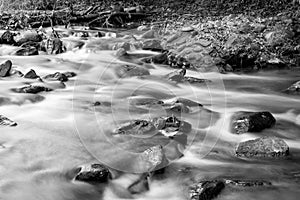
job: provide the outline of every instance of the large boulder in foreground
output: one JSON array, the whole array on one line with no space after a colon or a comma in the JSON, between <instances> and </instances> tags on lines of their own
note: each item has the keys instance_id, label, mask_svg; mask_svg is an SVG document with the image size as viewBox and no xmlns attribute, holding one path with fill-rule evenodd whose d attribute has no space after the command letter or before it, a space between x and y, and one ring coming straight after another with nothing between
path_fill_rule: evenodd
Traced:
<instances>
[{"instance_id":1,"label":"large boulder in foreground","mask_svg":"<svg viewBox=\"0 0 300 200\"><path fill-rule=\"evenodd\" d=\"M4 63L0 64L0 77L4 77L9 76L11 68L12 68L12 62L9 60L5 61Z\"/></svg>"},{"instance_id":2,"label":"large boulder in foreground","mask_svg":"<svg viewBox=\"0 0 300 200\"><path fill-rule=\"evenodd\" d=\"M17 126L17 123L2 115L0 115L0 126Z\"/></svg>"},{"instance_id":3,"label":"large boulder in foreground","mask_svg":"<svg viewBox=\"0 0 300 200\"><path fill-rule=\"evenodd\" d=\"M276 122L276 120L270 112L242 112L235 113L232 118L231 130L233 133L240 134L248 132L259 132L263 130L264 129L272 127Z\"/></svg>"},{"instance_id":4,"label":"large boulder in foreground","mask_svg":"<svg viewBox=\"0 0 300 200\"><path fill-rule=\"evenodd\" d=\"M277 157L284 157L289 155L289 148L285 141L279 138L275 137L262 137L254 140L250 140L243 142L240 143L236 149L236 155L239 157L268 157L272 158Z\"/></svg>"},{"instance_id":5,"label":"large boulder in foreground","mask_svg":"<svg viewBox=\"0 0 300 200\"><path fill-rule=\"evenodd\" d=\"M295 83L285 90L286 93L291 94L299 95L300 93L300 81L299 81Z\"/></svg>"},{"instance_id":6,"label":"large boulder in foreground","mask_svg":"<svg viewBox=\"0 0 300 200\"><path fill-rule=\"evenodd\" d=\"M189 192L190 196L190 200L210 200L216 198L222 191L225 187L225 183L223 181L215 180L213 181L202 181L198 183L191 186Z\"/></svg>"},{"instance_id":7,"label":"large boulder in foreground","mask_svg":"<svg viewBox=\"0 0 300 200\"><path fill-rule=\"evenodd\" d=\"M80 181L91 183L104 183L111 179L111 174L108 168L105 166L101 164L93 164L89 165L80 166L78 169L78 171L79 171L75 177L75 180Z\"/></svg>"}]
</instances>

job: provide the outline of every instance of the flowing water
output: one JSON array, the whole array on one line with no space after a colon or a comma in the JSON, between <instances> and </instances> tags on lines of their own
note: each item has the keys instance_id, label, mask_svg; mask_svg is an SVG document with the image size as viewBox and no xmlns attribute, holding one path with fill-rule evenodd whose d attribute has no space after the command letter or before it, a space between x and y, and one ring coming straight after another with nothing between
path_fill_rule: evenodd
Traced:
<instances>
[{"instance_id":1,"label":"flowing water","mask_svg":"<svg viewBox=\"0 0 300 200\"><path fill-rule=\"evenodd\" d=\"M0 127L0 200L59 200L130 199L134 198L143 200L158 199L188 199L188 187L194 180L208 180L222 178L260 180L272 181L272 186L237 189L225 189L217 199L298 199L300 192L300 108L299 97L285 94L282 91L300 78L300 71L270 71L251 74L221 74L213 72L201 73L188 70L187 75L211 80L212 82L201 85L178 84L165 80L162 76L175 70L167 67L152 64L144 65L150 72L151 76L121 78L115 74L120 65L138 63L142 56L154 54L156 52L133 50L129 59L118 59L113 51L103 50L99 47L121 39L107 38L102 39L92 38L82 41L86 43L83 48L74 50L58 55L44 55L24 57L10 55L16 47L0 46L1 61L9 59L13 62L13 66L24 73L33 68L41 78L49 73L72 71L78 75L66 82L66 87L55 81L46 82L47 86L54 88L52 92L36 94L16 94L10 89L39 81L16 77L0 78L0 113L18 123L17 127ZM178 159L175 144L163 138L141 137L114 137L111 133L120 123L134 119L147 119L157 116L165 116L166 112L160 108L145 109L132 106L130 100L136 98L155 98L161 100L168 100L176 97L183 97L203 104L205 109L195 110L188 114L181 114L181 119L192 124L193 130L187 134L188 138L183 152L184 156ZM168 155L173 161L166 169L164 174L152 178L149 191L139 195L131 195L126 188L140 176L134 173L142 169L143 165L136 159L139 153L149 147L158 144L164 146ZM290 147L291 156L285 159L267 160L251 160L236 158L234 154L235 147L239 142L258 137L262 135L282 137ZM229 132L230 117L235 111L271 111L277 121L275 127L256 134L252 133L236 135ZM73 180L74 174L73 169L79 165L103 162L112 169L114 179L107 184L93 185ZM96 101L102 102L100 106L93 106ZM80 38L73 37L72 41L79 42Z\"/></svg>"}]
</instances>

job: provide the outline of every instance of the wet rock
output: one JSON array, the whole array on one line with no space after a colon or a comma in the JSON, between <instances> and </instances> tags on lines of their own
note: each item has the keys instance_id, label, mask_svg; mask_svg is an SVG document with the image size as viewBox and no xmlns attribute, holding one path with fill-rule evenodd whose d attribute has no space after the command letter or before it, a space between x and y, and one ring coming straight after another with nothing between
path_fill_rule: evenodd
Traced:
<instances>
[{"instance_id":1,"label":"wet rock","mask_svg":"<svg viewBox=\"0 0 300 200\"><path fill-rule=\"evenodd\" d=\"M20 46L26 43L33 42L41 42L43 40L42 36L35 32L26 32L21 34L17 36L16 37L16 43L19 47Z\"/></svg>"},{"instance_id":2,"label":"wet rock","mask_svg":"<svg viewBox=\"0 0 300 200\"><path fill-rule=\"evenodd\" d=\"M68 39L62 39L63 46L67 51L71 51L75 49L81 49L84 45L85 43L83 41ZM50 51L51 53L51 50Z\"/></svg>"},{"instance_id":3,"label":"wet rock","mask_svg":"<svg viewBox=\"0 0 300 200\"><path fill-rule=\"evenodd\" d=\"M151 39L156 37L156 33L155 30L150 30L148 31L147 31L140 36L141 38L146 39Z\"/></svg>"},{"instance_id":4,"label":"wet rock","mask_svg":"<svg viewBox=\"0 0 300 200\"><path fill-rule=\"evenodd\" d=\"M188 107L181 103L176 103L168 107L165 107L166 110L169 111L177 113L189 113L189 111L190 111Z\"/></svg>"},{"instance_id":5,"label":"wet rock","mask_svg":"<svg viewBox=\"0 0 300 200\"><path fill-rule=\"evenodd\" d=\"M156 129L156 128L150 121L144 120L133 120L133 121L122 124L121 127L120 127L115 130L114 129L114 134L125 135L142 135L151 134L155 133Z\"/></svg>"},{"instance_id":6,"label":"wet rock","mask_svg":"<svg viewBox=\"0 0 300 200\"><path fill-rule=\"evenodd\" d=\"M143 164L143 168L147 170L147 172L150 172L155 171L161 169L165 167L167 162L163 149L163 147L159 145L151 147L148 149L147 149L139 155L139 158Z\"/></svg>"},{"instance_id":7,"label":"wet rock","mask_svg":"<svg viewBox=\"0 0 300 200\"><path fill-rule=\"evenodd\" d=\"M5 61L4 63L0 64L0 77L5 77L10 75L10 71L12 66L12 62L9 60Z\"/></svg>"},{"instance_id":8,"label":"wet rock","mask_svg":"<svg viewBox=\"0 0 300 200\"><path fill-rule=\"evenodd\" d=\"M148 59L143 60L148 63L152 62L156 64L168 64L168 57L167 52L163 53L162 53L154 56Z\"/></svg>"},{"instance_id":9,"label":"wet rock","mask_svg":"<svg viewBox=\"0 0 300 200\"><path fill-rule=\"evenodd\" d=\"M123 42L115 44L112 48L112 50L117 50L121 48L122 48L126 51L129 51L131 48L131 44L128 42Z\"/></svg>"},{"instance_id":10,"label":"wet rock","mask_svg":"<svg viewBox=\"0 0 300 200\"><path fill-rule=\"evenodd\" d=\"M66 49L65 48L62 41L58 38L54 38L52 41L52 47L50 48L51 54L59 54L65 52Z\"/></svg>"},{"instance_id":11,"label":"wet rock","mask_svg":"<svg viewBox=\"0 0 300 200\"><path fill-rule=\"evenodd\" d=\"M156 128L162 134L167 137L172 138L177 135L179 134L179 132L183 133L187 133L191 131L192 127L191 124L188 123L180 120L174 116L169 116L171 117L161 117L152 119L152 122Z\"/></svg>"},{"instance_id":12,"label":"wet rock","mask_svg":"<svg viewBox=\"0 0 300 200\"><path fill-rule=\"evenodd\" d=\"M16 43L15 39L14 41L14 36L17 35L9 31L5 31L0 38L0 44L2 44L15 45Z\"/></svg>"},{"instance_id":13,"label":"wet rock","mask_svg":"<svg viewBox=\"0 0 300 200\"><path fill-rule=\"evenodd\" d=\"M160 100L153 98L147 98L145 97L141 98L137 97L139 98L130 98L129 101L131 105L143 107L149 107L147 108L158 105L160 106L164 104L164 102Z\"/></svg>"},{"instance_id":14,"label":"wet rock","mask_svg":"<svg viewBox=\"0 0 300 200\"><path fill-rule=\"evenodd\" d=\"M178 70L170 73L165 76L165 78L171 81L180 82L182 82L184 79L184 77L186 73L186 69L180 69L182 70Z\"/></svg>"},{"instance_id":15,"label":"wet rock","mask_svg":"<svg viewBox=\"0 0 300 200\"><path fill-rule=\"evenodd\" d=\"M127 55L127 51L123 48L120 48L116 51L115 55L118 57L122 57L126 55Z\"/></svg>"},{"instance_id":16,"label":"wet rock","mask_svg":"<svg viewBox=\"0 0 300 200\"><path fill-rule=\"evenodd\" d=\"M57 72L53 74L50 74L44 77L44 79L56 80L59 81L64 82L68 81L68 77L63 73Z\"/></svg>"},{"instance_id":17,"label":"wet rock","mask_svg":"<svg viewBox=\"0 0 300 200\"><path fill-rule=\"evenodd\" d=\"M143 174L140 178L128 187L128 191L132 194L139 194L144 192L149 191L149 181L150 183L149 179L150 179L148 172L147 174Z\"/></svg>"},{"instance_id":18,"label":"wet rock","mask_svg":"<svg viewBox=\"0 0 300 200\"><path fill-rule=\"evenodd\" d=\"M285 90L286 93L291 94L300 94L300 81L299 81L295 83Z\"/></svg>"},{"instance_id":19,"label":"wet rock","mask_svg":"<svg viewBox=\"0 0 300 200\"><path fill-rule=\"evenodd\" d=\"M189 107L203 107L203 105L197 102L195 102L191 100L183 98L176 98L174 101L174 103L181 103Z\"/></svg>"},{"instance_id":20,"label":"wet rock","mask_svg":"<svg viewBox=\"0 0 300 200\"><path fill-rule=\"evenodd\" d=\"M12 89L13 92L22 93L27 93L36 94L42 92L49 92L53 90L51 89L43 86L29 85L27 86L25 86L20 88L16 88Z\"/></svg>"},{"instance_id":21,"label":"wet rock","mask_svg":"<svg viewBox=\"0 0 300 200\"><path fill-rule=\"evenodd\" d=\"M193 77L185 76L183 79L184 82L187 82L191 84L200 84L204 83L211 82L210 80L206 79L201 79Z\"/></svg>"},{"instance_id":22,"label":"wet rock","mask_svg":"<svg viewBox=\"0 0 300 200\"><path fill-rule=\"evenodd\" d=\"M149 40L144 40L142 43L142 49L146 50L159 51L163 51L163 47L161 46L161 42L160 40L152 39L147 39Z\"/></svg>"},{"instance_id":23,"label":"wet rock","mask_svg":"<svg viewBox=\"0 0 300 200\"><path fill-rule=\"evenodd\" d=\"M38 49L36 47L32 46L25 46L27 47L23 47L15 52L15 55L20 56L28 56L39 55Z\"/></svg>"},{"instance_id":24,"label":"wet rock","mask_svg":"<svg viewBox=\"0 0 300 200\"><path fill-rule=\"evenodd\" d=\"M33 69L32 69L24 75L24 78L30 79L34 79L39 78L39 77Z\"/></svg>"},{"instance_id":25,"label":"wet rock","mask_svg":"<svg viewBox=\"0 0 300 200\"><path fill-rule=\"evenodd\" d=\"M236 150L236 154L239 158L241 156L250 158L251 157L284 157L289 155L289 148L285 141L279 138L275 137L262 137L254 140L250 140L243 142L241 142L238 146Z\"/></svg>"},{"instance_id":26,"label":"wet rock","mask_svg":"<svg viewBox=\"0 0 300 200\"><path fill-rule=\"evenodd\" d=\"M190 187L190 191L189 192L190 196L190 200L210 200L216 198L222 191L225 187L225 185L223 181L220 181L216 180L214 181L203 181L196 184Z\"/></svg>"},{"instance_id":27,"label":"wet rock","mask_svg":"<svg viewBox=\"0 0 300 200\"><path fill-rule=\"evenodd\" d=\"M76 76L78 75L74 72L66 72L62 73L68 78L71 78Z\"/></svg>"},{"instance_id":28,"label":"wet rock","mask_svg":"<svg viewBox=\"0 0 300 200\"><path fill-rule=\"evenodd\" d=\"M257 180L225 180L226 185L229 185L243 187L249 187L264 186L268 186L272 185L272 183L267 181Z\"/></svg>"},{"instance_id":29,"label":"wet rock","mask_svg":"<svg viewBox=\"0 0 300 200\"><path fill-rule=\"evenodd\" d=\"M116 70L116 74L121 78L129 77L138 76L150 75L150 72L146 69L138 66L130 65L123 65L119 67Z\"/></svg>"},{"instance_id":30,"label":"wet rock","mask_svg":"<svg viewBox=\"0 0 300 200\"><path fill-rule=\"evenodd\" d=\"M101 164L92 164L90 165L85 165L78 168L78 172L79 171L75 177L75 180L80 181L91 183L106 183L112 177L110 172L108 168L105 166Z\"/></svg>"},{"instance_id":31,"label":"wet rock","mask_svg":"<svg viewBox=\"0 0 300 200\"><path fill-rule=\"evenodd\" d=\"M275 125L276 121L276 120L270 112L239 112L235 114L234 114L232 118L232 124L231 129L233 133L240 134L248 132L259 132L263 130L264 129L269 128Z\"/></svg>"},{"instance_id":32,"label":"wet rock","mask_svg":"<svg viewBox=\"0 0 300 200\"><path fill-rule=\"evenodd\" d=\"M0 115L0 126L17 126L17 123L13 121L2 115Z\"/></svg>"},{"instance_id":33,"label":"wet rock","mask_svg":"<svg viewBox=\"0 0 300 200\"><path fill-rule=\"evenodd\" d=\"M136 29L139 31L146 31L150 29L149 27L143 25L141 26L140 26Z\"/></svg>"},{"instance_id":34,"label":"wet rock","mask_svg":"<svg viewBox=\"0 0 300 200\"><path fill-rule=\"evenodd\" d=\"M22 77L25 75L20 71L15 69L11 69L10 72L10 76Z\"/></svg>"}]
</instances>

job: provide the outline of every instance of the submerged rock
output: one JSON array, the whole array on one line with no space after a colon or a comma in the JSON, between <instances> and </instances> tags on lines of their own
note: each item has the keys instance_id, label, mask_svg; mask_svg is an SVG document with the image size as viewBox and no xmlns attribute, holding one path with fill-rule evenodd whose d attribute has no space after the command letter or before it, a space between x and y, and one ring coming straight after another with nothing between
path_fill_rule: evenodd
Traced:
<instances>
[{"instance_id":1,"label":"submerged rock","mask_svg":"<svg viewBox=\"0 0 300 200\"><path fill-rule=\"evenodd\" d=\"M78 168L78 172L79 171L75 177L75 180L91 183L104 183L108 181L112 176L108 168L105 166L101 164L93 164L89 165L85 165Z\"/></svg>"},{"instance_id":2,"label":"submerged rock","mask_svg":"<svg viewBox=\"0 0 300 200\"><path fill-rule=\"evenodd\" d=\"M275 137L262 137L254 140L250 140L243 142L241 142L238 146L236 150L236 154L237 156L250 157L284 157L289 155L289 148L285 141L279 138Z\"/></svg>"},{"instance_id":3,"label":"submerged rock","mask_svg":"<svg viewBox=\"0 0 300 200\"><path fill-rule=\"evenodd\" d=\"M276 122L276 120L270 112L237 112L232 118L232 124L231 129L233 133L240 134L248 132L259 132L263 130L264 129L272 127Z\"/></svg>"},{"instance_id":4,"label":"submerged rock","mask_svg":"<svg viewBox=\"0 0 300 200\"><path fill-rule=\"evenodd\" d=\"M68 77L63 73L57 72L53 74L50 74L44 77L44 79L48 79L57 80L63 82L64 82L68 81Z\"/></svg>"},{"instance_id":5,"label":"submerged rock","mask_svg":"<svg viewBox=\"0 0 300 200\"><path fill-rule=\"evenodd\" d=\"M229 185L243 187L249 187L264 186L268 186L272 185L272 183L267 181L257 180L225 180L226 185Z\"/></svg>"},{"instance_id":6,"label":"submerged rock","mask_svg":"<svg viewBox=\"0 0 300 200\"><path fill-rule=\"evenodd\" d=\"M149 190L149 180L150 178L148 173L144 174L137 180L128 187L128 191L133 194L139 194L145 192Z\"/></svg>"},{"instance_id":7,"label":"submerged rock","mask_svg":"<svg viewBox=\"0 0 300 200\"><path fill-rule=\"evenodd\" d=\"M158 146L154 146L147 149L139 155L139 158L143 164L142 168L148 171L146 172L151 172L164 168L166 165L167 161L164 154L163 147L160 145L156 145Z\"/></svg>"},{"instance_id":8,"label":"submerged rock","mask_svg":"<svg viewBox=\"0 0 300 200\"><path fill-rule=\"evenodd\" d=\"M17 123L13 121L2 115L0 115L0 126L17 126Z\"/></svg>"},{"instance_id":9,"label":"submerged rock","mask_svg":"<svg viewBox=\"0 0 300 200\"><path fill-rule=\"evenodd\" d=\"M0 77L4 77L9 76L12 65L12 62L9 60L5 61L4 63L0 64Z\"/></svg>"},{"instance_id":10,"label":"submerged rock","mask_svg":"<svg viewBox=\"0 0 300 200\"><path fill-rule=\"evenodd\" d=\"M116 70L116 74L121 78L129 77L138 76L150 75L150 72L146 69L138 66L130 65L123 65L119 67Z\"/></svg>"},{"instance_id":11,"label":"submerged rock","mask_svg":"<svg viewBox=\"0 0 300 200\"><path fill-rule=\"evenodd\" d=\"M195 102L191 100L183 98L176 98L174 101L174 103L181 103L189 107L203 107L203 105L197 102Z\"/></svg>"},{"instance_id":12,"label":"submerged rock","mask_svg":"<svg viewBox=\"0 0 300 200\"><path fill-rule=\"evenodd\" d=\"M223 181L220 181L217 180L213 181L202 181L190 187L190 191L189 192L190 196L190 200L210 200L216 198L221 192L225 187L225 185Z\"/></svg>"},{"instance_id":13,"label":"submerged rock","mask_svg":"<svg viewBox=\"0 0 300 200\"><path fill-rule=\"evenodd\" d=\"M30 79L34 79L39 78L39 77L33 69L32 69L24 75L24 78Z\"/></svg>"},{"instance_id":14,"label":"submerged rock","mask_svg":"<svg viewBox=\"0 0 300 200\"><path fill-rule=\"evenodd\" d=\"M154 133L156 129L154 125L150 122L145 120L134 120L134 121L123 124L120 128L117 128L114 132L115 134L128 135L143 135L147 134Z\"/></svg>"},{"instance_id":15,"label":"submerged rock","mask_svg":"<svg viewBox=\"0 0 300 200\"><path fill-rule=\"evenodd\" d=\"M191 84L197 84L202 83L200 84L204 83L211 82L210 80L206 79L201 79L193 77L185 76L183 80L185 82L187 82Z\"/></svg>"},{"instance_id":16,"label":"submerged rock","mask_svg":"<svg viewBox=\"0 0 300 200\"><path fill-rule=\"evenodd\" d=\"M42 92L49 92L53 90L51 89L43 86L29 85L27 86L25 86L20 88L16 88L12 89L13 92L22 93L27 93L36 94Z\"/></svg>"},{"instance_id":17,"label":"submerged rock","mask_svg":"<svg viewBox=\"0 0 300 200\"><path fill-rule=\"evenodd\" d=\"M295 83L284 91L287 93L290 94L300 94L300 81L299 81Z\"/></svg>"}]
</instances>

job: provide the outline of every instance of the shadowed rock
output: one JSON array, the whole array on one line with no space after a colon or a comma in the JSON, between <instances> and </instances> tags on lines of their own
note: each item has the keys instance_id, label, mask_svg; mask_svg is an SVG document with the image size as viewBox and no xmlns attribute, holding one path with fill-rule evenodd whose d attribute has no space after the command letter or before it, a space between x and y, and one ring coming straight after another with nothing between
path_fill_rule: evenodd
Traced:
<instances>
[{"instance_id":1,"label":"shadowed rock","mask_svg":"<svg viewBox=\"0 0 300 200\"><path fill-rule=\"evenodd\" d=\"M39 55L39 53L37 48L33 46L25 46L27 47L23 47L15 52L14 54L18 56L28 56Z\"/></svg>"},{"instance_id":2,"label":"shadowed rock","mask_svg":"<svg viewBox=\"0 0 300 200\"><path fill-rule=\"evenodd\" d=\"M284 157L289 155L289 148L285 141L279 138L275 137L262 137L254 140L250 140L243 142L241 142L238 146L236 150L236 154L239 158L240 156L247 157Z\"/></svg>"},{"instance_id":3,"label":"shadowed rock","mask_svg":"<svg viewBox=\"0 0 300 200\"><path fill-rule=\"evenodd\" d=\"M251 187L264 186L268 186L272 185L271 182L259 180L225 180L226 185L229 185L241 187Z\"/></svg>"},{"instance_id":4,"label":"shadowed rock","mask_svg":"<svg viewBox=\"0 0 300 200\"><path fill-rule=\"evenodd\" d=\"M43 86L27 85L29 86L25 86L20 88L16 88L12 89L13 92L22 93L27 93L36 94L42 92L49 92L53 90L51 89Z\"/></svg>"},{"instance_id":5,"label":"shadowed rock","mask_svg":"<svg viewBox=\"0 0 300 200\"><path fill-rule=\"evenodd\" d=\"M264 129L269 128L275 125L276 121L276 120L270 112L239 112L235 114L234 114L232 118L232 124L231 129L233 133L240 134L248 132L259 132L263 130Z\"/></svg>"},{"instance_id":6,"label":"shadowed rock","mask_svg":"<svg viewBox=\"0 0 300 200\"><path fill-rule=\"evenodd\" d=\"M183 79L184 82L187 82L191 84L196 84L203 83L212 82L209 80L205 79L201 79L193 77L185 76Z\"/></svg>"},{"instance_id":7,"label":"shadowed rock","mask_svg":"<svg viewBox=\"0 0 300 200\"><path fill-rule=\"evenodd\" d=\"M9 31L5 31L0 38L0 44L2 44L15 45L16 43L15 39L14 41L14 36L17 35Z\"/></svg>"},{"instance_id":8,"label":"shadowed rock","mask_svg":"<svg viewBox=\"0 0 300 200\"><path fill-rule=\"evenodd\" d=\"M0 115L0 126L17 126L17 123L13 121L2 115Z\"/></svg>"},{"instance_id":9,"label":"shadowed rock","mask_svg":"<svg viewBox=\"0 0 300 200\"><path fill-rule=\"evenodd\" d=\"M33 79L39 78L39 77L34 70L31 69L31 70L24 75L24 78Z\"/></svg>"},{"instance_id":10,"label":"shadowed rock","mask_svg":"<svg viewBox=\"0 0 300 200\"><path fill-rule=\"evenodd\" d=\"M165 76L165 78L171 81L180 82L182 82L186 73L186 69L180 69L182 70L178 70L170 73Z\"/></svg>"},{"instance_id":11,"label":"shadowed rock","mask_svg":"<svg viewBox=\"0 0 300 200\"><path fill-rule=\"evenodd\" d=\"M190 196L190 200L210 200L216 198L221 192L225 187L225 185L223 181L220 181L216 180L214 181L203 181L196 184L190 187L190 192L189 190Z\"/></svg>"},{"instance_id":12,"label":"shadowed rock","mask_svg":"<svg viewBox=\"0 0 300 200\"><path fill-rule=\"evenodd\" d=\"M91 183L104 183L108 181L112 177L110 172L108 168L105 166L101 164L92 164L90 165L85 165L78 168L78 172L79 171L75 177L75 180Z\"/></svg>"},{"instance_id":13,"label":"shadowed rock","mask_svg":"<svg viewBox=\"0 0 300 200\"><path fill-rule=\"evenodd\" d=\"M38 34L35 32L26 32L22 34L17 37L16 42L18 46L20 46L26 43L33 42L41 42L42 40L42 36Z\"/></svg>"},{"instance_id":14,"label":"shadowed rock","mask_svg":"<svg viewBox=\"0 0 300 200\"><path fill-rule=\"evenodd\" d=\"M5 61L4 63L0 64L0 77L4 77L9 76L12 65L12 62L9 60Z\"/></svg>"}]
</instances>

